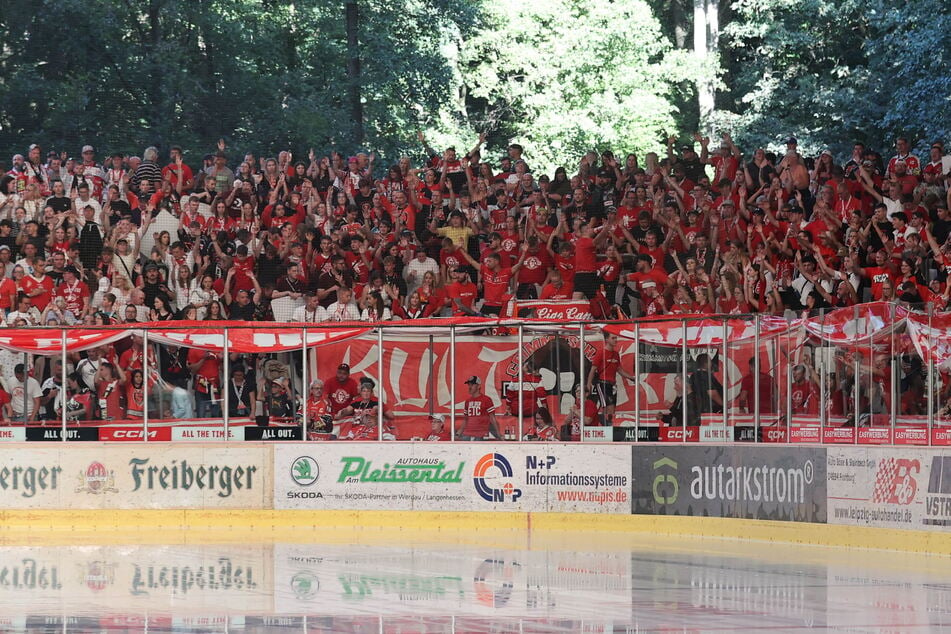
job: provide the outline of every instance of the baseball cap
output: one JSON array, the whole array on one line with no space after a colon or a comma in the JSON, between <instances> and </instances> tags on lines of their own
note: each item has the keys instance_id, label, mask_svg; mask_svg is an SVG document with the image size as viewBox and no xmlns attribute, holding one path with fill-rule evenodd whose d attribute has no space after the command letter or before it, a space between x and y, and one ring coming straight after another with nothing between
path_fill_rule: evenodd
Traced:
<instances>
[{"instance_id":1,"label":"baseball cap","mask_svg":"<svg viewBox=\"0 0 951 634\"><path fill-rule=\"evenodd\" d=\"M79 272L77 268L75 266L69 265L70 266L66 266L63 270L64 273L71 273L76 276L78 277L79 276Z\"/></svg>"},{"instance_id":2,"label":"baseball cap","mask_svg":"<svg viewBox=\"0 0 951 634\"><path fill-rule=\"evenodd\" d=\"M350 368L349 364L344 363L339 365L337 369L340 371L343 371L350 372Z\"/></svg>"},{"instance_id":3,"label":"baseball cap","mask_svg":"<svg viewBox=\"0 0 951 634\"><path fill-rule=\"evenodd\" d=\"M95 151L92 145L84 145L82 148L81 152L84 153L89 152L93 152Z\"/></svg>"},{"instance_id":4,"label":"baseball cap","mask_svg":"<svg viewBox=\"0 0 951 634\"><path fill-rule=\"evenodd\" d=\"M765 211L761 208L757 207L752 210L752 214L755 215L765 215Z\"/></svg>"},{"instance_id":5,"label":"baseball cap","mask_svg":"<svg viewBox=\"0 0 951 634\"><path fill-rule=\"evenodd\" d=\"M797 140L794 136L790 136L786 138L785 142L787 145L798 144Z\"/></svg>"},{"instance_id":6,"label":"baseball cap","mask_svg":"<svg viewBox=\"0 0 951 634\"><path fill-rule=\"evenodd\" d=\"M445 417L441 414L435 414L430 417L431 422L432 421L442 423L440 424L445 423Z\"/></svg>"},{"instance_id":7,"label":"baseball cap","mask_svg":"<svg viewBox=\"0 0 951 634\"><path fill-rule=\"evenodd\" d=\"M472 384L477 385L481 385L481 379L477 376L473 375L468 378L465 382L466 385Z\"/></svg>"},{"instance_id":8,"label":"baseball cap","mask_svg":"<svg viewBox=\"0 0 951 634\"><path fill-rule=\"evenodd\" d=\"M11 250L9 246L4 244L5 245L0 245L0 251L5 251L3 250L9 251Z\"/></svg>"},{"instance_id":9,"label":"baseball cap","mask_svg":"<svg viewBox=\"0 0 951 634\"><path fill-rule=\"evenodd\" d=\"M680 147L681 152L693 151L694 150L693 146L685 144Z\"/></svg>"},{"instance_id":10,"label":"baseball cap","mask_svg":"<svg viewBox=\"0 0 951 634\"><path fill-rule=\"evenodd\" d=\"M613 176L613 172L605 168L601 168L597 173L597 177L609 178Z\"/></svg>"}]
</instances>

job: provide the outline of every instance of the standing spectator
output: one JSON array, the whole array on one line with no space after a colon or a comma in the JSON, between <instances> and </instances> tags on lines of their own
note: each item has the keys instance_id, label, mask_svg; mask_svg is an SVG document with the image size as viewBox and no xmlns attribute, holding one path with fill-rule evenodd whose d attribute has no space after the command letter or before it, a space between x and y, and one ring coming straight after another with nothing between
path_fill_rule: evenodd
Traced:
<instances>
[{"instance_id":1,"label":"standing spectator","mask_svg":"<svg viewBox=\"0 0 951 634\"><path fill-rule=\"evenodd\" d=\"M10 405L12 412L12 421L26 423L35 420L39 413L40 399L43 393L39 384L34 378L27 376L25 365L21 363L14 366L14 379L6 379L3 386L10 397Z\"/></svg>"},{"instance_id":2,"label":"standing spectator","mask_svg":"<svg viewBox=\"0 0 951 634\"><path fill-rule=\"evenodd\" d=\"M496 440L502 439L494 413L495 407L491 399L482 394L481 379L476 376L471 376L465 382L468 389L468 396L463 405L463 416L457 431L457 437L461 440L483 440L491 437Z\"/></svg>"}]
</instances>

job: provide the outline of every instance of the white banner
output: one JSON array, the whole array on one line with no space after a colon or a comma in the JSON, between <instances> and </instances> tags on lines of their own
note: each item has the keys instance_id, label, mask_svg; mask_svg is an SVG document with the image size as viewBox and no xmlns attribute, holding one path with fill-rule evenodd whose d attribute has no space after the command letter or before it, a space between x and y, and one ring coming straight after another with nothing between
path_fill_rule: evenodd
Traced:
<instances>
[{"instance_id":1,"label":"white banner","mask_svg":"<svg viewBox=\"0 0 951 634\"><path fill-rule=\"evenodd\" d=\"M936 530L947 531L951 525L951 454L941 451L895 447L874 448L870 447L831 448L827 449L828 499L828 523L920 530Z\"/></svg>"},{"instance_id":2,"label":"white banner","mask_svg":"<svg viewBox=\"0 0 951 634\"><path fill-rule=\"evenodd\" d=\"M229 509L256 509L271 508L270 449L262 446L210 445L206 447L134 444L78 446L71 445L40 449L34 445L14 447L0 456L0 507L11 509L175 509L184 508Z\"/></svg>"},{"instance_id":3,"label":"white banner","mask_svg":"<svg viewBox=\"0 0 951 634\"><path fill-rule=\"evenodd\" d=\"M551 443L521 444L464 443L454 444L424 443L373 443L329 444L281 445L275 447L274 501L276 509L507 511L630 513L631 450L629 446L601 446L584 451L578 446Z\"/></svg>"}]
</instances>

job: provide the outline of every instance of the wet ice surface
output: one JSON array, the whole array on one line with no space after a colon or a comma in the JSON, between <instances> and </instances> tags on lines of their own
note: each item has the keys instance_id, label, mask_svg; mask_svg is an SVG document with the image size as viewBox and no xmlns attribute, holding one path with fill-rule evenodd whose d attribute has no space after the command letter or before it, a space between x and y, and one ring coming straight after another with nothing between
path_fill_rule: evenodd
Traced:
<instances>
[{"instance_id":1,"label":"wet ice surface","mask_svg":"<svg viewBox=\"0 0 951 634\"><path fill-rule=\"evenodd\" d=\"M412 539L382 532L338 532L284 536L274 543L254 543L262 534L229 535L226 544L216 544L213 534L195 544L158 545L0 546L0 632L318 632L373 633L710 632L927 632L951 631L951 560L945 558L720 541L670 540L645 535L571 534L540 536L439 533ZM122 543L112 536L99 542Z\"/></svg>"}]
</instances>

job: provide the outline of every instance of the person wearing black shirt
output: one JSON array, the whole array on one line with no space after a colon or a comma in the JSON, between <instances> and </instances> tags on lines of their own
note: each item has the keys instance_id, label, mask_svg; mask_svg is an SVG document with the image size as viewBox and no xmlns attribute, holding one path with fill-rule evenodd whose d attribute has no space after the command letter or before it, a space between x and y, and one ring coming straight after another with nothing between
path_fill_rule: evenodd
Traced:
<instances>
[{"instance_id":1,"label":"person wearing black shirt","mask_svg":"<svg viewBox=\"0 0 951 634\"><path fill-rule=\"evenodd\" d=\"M46 201L46 206L50 207L58 214L69 211L72 207L72 200L65 193L65 188L62 181L58 180L53 182L52 194Z\"/></svg>"},{"instance_id":2,"label":"person wearing black shirt","mask_svg":"<svg viewBox=\"0 0 951 634\"><path fill-rule=\"evenodd\" d=\"M158 266L151 262L143 268L143 284L142 289L145 295L145 305L153 308L156 297L161 297L168 302L171 303L171 294L166 284L160 277Z\"/></svg>"},{"instance_id":3,"label":"person wearing black shirt","mask_svg":"<svg viewBox=\"0 0 951 634\"><path fill-rule=\"evenodd\" d=\"M255 385L247 379L244 367L238 366L233 369L231 373L231 378L228 383L229 396L228 405L229 416L234 417L249 417L253 415L253 408L256 398Z\"/></svg>"},{"instance_id":4,"label":"person wearing black shirt","mask_svg":"<svg viewBox=\"0 0 951 634\"><path fill-rule=\"evenodd\" d=\"M257 307L262 295L262 290L257 278L252 271L246 274L252 280L254 287L254 295L250 294L247 290L239 290L232 298L231 289L235 270L232 266L228 272L225 282L225 288L223 296L225 306L228 311L229 319L235 321L253 321Z\"/></svg>"},{"instance_id":5,"label":"person wearing black shirt","mask_svg":"<svg viewBox=\"0 0 951 634\"><path fill-rule=\"evenodd\" d=\"M326 308L337 301L337 290L340 288L353 288L354 278L352 270L348 269L346 265L346 259L340 255L334 255L331 260L331 271L322 273L318 279L317 286L317 295L321 306Z\"/></svg>"},{"instance_id":6,"label":"person wearing black shirt","mask_svg":"<svg viewBox=\"0 0 951 634\"><path fill-rule=\"evenodd\" d=\"M722 412L723 404L723 386L715 376L713 372L711 360L708 354L702 353L696 358L696 369L688 379L688 390L693 396L693 401L698 414Z\"/></svg>"}]
</instances>

